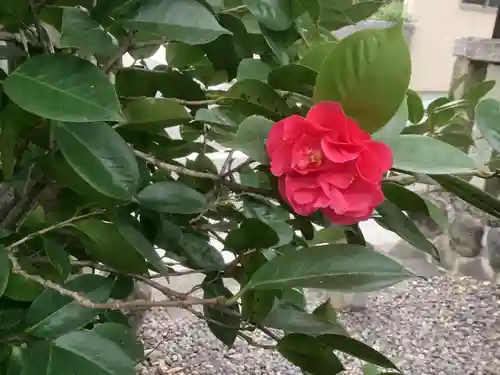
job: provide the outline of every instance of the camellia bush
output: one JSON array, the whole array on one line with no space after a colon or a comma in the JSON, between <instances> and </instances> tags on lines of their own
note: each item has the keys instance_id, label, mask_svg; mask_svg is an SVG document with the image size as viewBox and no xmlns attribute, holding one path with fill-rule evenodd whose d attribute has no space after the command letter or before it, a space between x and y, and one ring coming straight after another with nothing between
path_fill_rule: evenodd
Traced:
<instances>
[{"instance_id":1,"label":"camellia bush","mask_svg":"<svg viewBox=\"0 0 500 375\"><path fill-rule=\"evenodd\" d=\"M276 350L308 374L336 374L345 369L335 353L343 352L379 367L382 373L401 373L389 358L351 337L343 329L329 300L308 311L303 289L324 289L344 293L375 291L415 276L367 244L358 223L371 218L424 252L438 258L438 252L406 214L418 212L445 226L447 220L436 206L405 187L414 182L439 185L493 215L500 216L499 202L467 182L468 177L495 177L495 171L475 163L462 148L475 142L468 133L476 105L492 86L490 82L476 86L460 97L439 98L425 113L420 96L408 89L411 72L410 54L403 35L403 21L395 22L391 28L360 30L338 42L331 32L374 15L383 2L364 0L0 0L0 58L4 63L0 102L0 231L0 374L51 375L67 374L134 375L134 365L145 357L129 318L156 307L181 307L206 320L213 334L230 348L239 336L250 344ZM498 148L498 102L484 104L481 131ZM205 275L203 283L187 294L169 288L167 280L197 272ZM153 300L136 295L137 284L152 287L163 298ZM164 47L166 64L151 67L148 58ZM229 290L223 280L232 279L240 286L239 291ZM217 247L234 254L234 259L227 264ZM254 330L270 337L265 343L255 340ZM214 165L214 152L226 158L220 166ZM236 150L247 156L243 161L235 161Z\"/></svg>"}]
</instances>

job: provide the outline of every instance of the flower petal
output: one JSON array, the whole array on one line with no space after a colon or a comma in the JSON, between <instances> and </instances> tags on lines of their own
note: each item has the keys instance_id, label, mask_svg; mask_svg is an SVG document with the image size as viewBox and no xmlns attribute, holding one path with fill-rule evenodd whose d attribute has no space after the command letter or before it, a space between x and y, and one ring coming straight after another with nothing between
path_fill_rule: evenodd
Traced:
<instances>
[{"instance_id":1,"label":"flower petal","mask_svg":"<svg viewBox=\"0 0 500 375\"><path fill-rule=\"evenodd\" d=\"M301 138L304 134L313 133L315 132L315 130L311 123L304 118L298 115L293 115L284 119L283 140L286 142L291 142L296 141Z\"/></svg>"},{"instance_id":2,"label":"flower petal","mask_svg":"<svg viewBox=\"0 0 500 375\"><path fill-rule=\"evenodd\" d=\"M321 210L323 214L329 218L334 224L349 225L353 224L369 219L372 214L374 209L367 210L363 215L356 216L352 216L348 214L342 215L337 214L334 210L327 208Z\"/></svg>"},{"instance_id":3,"label":"flower petal","mask_svg":"<svg viewBox=\"0 0 500 375\"><path fill-rule=\"evenodd\" d=\"M381 169L385 172L393 167L393 155L392 151L389 146L381 142L375 141L370 141L365 144L365 146L375 157L374 161L378 164Z\"/></svg>"},{"instance_id":4,"label":"flower petal","mask_svg":"<svg viewBox=\"0 0 500 375\"><path fill-rule=\"evenodd\" d=\"M270 158L274 154L276 150L282 146L283 142L283 138L285 119L275 123L271 128L268 134L266 141L266 149L267 153Z\"/></svg>"},{"instance_id":5,"label":"flower petal","mask_svg":"<svg viewBox=\"0 0 500 375\"><path fill-rule=\"evenodd\" d=\"M270 155L270 170L273 175L278 177L286 173L291 172L291 146L286 144L282 144L280 148L276 149L274 153Z\"/></svg>"},{"instance_id":6,"label":"flower petal","mask_svg":"<svg viewBox=\"0 0 500 375\"><path fill-rule=\"evenodd\" d=\"M345 140L346 134L346 118L341 106L338 102L326 101L315 105L308 111L306 119L317 127L319 130L333 132L338 139Z\"/></svg>"},{"instance_id":7,"label":"flower petal","mask_svg":"<svg viewBox=\"0 0 500 375\"><path fill-rule=\"evenodd\" d=\"M344 163L356 159L363 149L361 145L342 143L334 143L330 141L325 137L321 142L321 148L326 157L330 160L335 163Z\"/></svg>"}]
</instances>

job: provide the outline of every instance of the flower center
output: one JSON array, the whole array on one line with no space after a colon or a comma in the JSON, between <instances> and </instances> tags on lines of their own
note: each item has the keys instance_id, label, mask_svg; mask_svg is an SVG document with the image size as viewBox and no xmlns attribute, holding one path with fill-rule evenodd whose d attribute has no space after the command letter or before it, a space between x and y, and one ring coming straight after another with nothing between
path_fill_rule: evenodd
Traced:
<instances>
[{"instance_id":1,"label":"flower center","mask_svg":"<svg viewBox=\"0 0 500 375\"><path fill-rule=\"evenodd\" d=\"M323 158L323 154L321 150L311 150L311 149L306 152L308 163L310 164L314 164L318 166L322 164Z\"/></svg>"}]
</instances>

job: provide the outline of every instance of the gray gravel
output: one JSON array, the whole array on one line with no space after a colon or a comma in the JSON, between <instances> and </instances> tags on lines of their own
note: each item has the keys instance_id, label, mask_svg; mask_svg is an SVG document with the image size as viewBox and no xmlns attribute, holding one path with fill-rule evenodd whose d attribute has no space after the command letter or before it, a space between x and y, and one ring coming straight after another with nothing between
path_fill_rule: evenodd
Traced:
<instances>
[{"instance_id":1,"label":"gray gravel","mask_svg":"<svg viewBox=\"0 0 500 375\"><path fill-rule=\"evenodd\" d=\"M346 328L353 336L371 345L391 358L408 375L500 375L500 288L489 283L463 277L458 281L441 276L426 280L413 280L378 293L370 298L366 309L362 311L343 312L340 317ZM148 315L143 328L142 337L150 359L138 368L141 375L164 375L168 374L185 375L232 375L255 374L290 375L301 374L300 370L290 364L274 351L255 348L238 339L233 349L227 349L212 336L204 322L194 319L170 319L164 310L155 310ZM313 307L325 299L324 293L309 293L308 300ZM359 373L360 362L347 359L346 367L350 369L349 375ZM265 340L264 336L256 336L260 340Z\"/></svg>"}]
</instances>

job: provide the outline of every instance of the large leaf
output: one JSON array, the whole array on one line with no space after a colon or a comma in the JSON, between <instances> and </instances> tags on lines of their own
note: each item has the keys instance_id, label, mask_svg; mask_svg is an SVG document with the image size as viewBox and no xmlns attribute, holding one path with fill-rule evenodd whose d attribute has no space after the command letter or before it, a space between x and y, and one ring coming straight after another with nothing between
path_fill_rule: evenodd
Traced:
<instances>
[{"instance_id":1,"label":"large leaf","mask_svg":"<svg viewBox=\"0 0 500 375\"><path fill-rule=\"evenodd\" d=\"M315 46L304 55L300 61L300 65L305 66L317 72L320 72L321 67L323 63L326 58L333 50L337 46L338 42L333 41L331 42L326 42Z\"/></svg>"},{"instance_id":2,"label":"large leaf","mask_svg":"<svg viewBox=\"0 0 500 375\"><path fill-rule=\"evenodd\" d=\"M475 161L466 154L454 147L431 137L411 134L406 135L392 136L376 138L389 146L393 152L394 162L394 167L408 171L420 173L445 174L457 173L469 171L475 167Z\"/></svg>"},{"instance_id":3,"label":"large leaf","mask_svg":"<svg viewBox=\"0 0 500 375\"><path fill-rule=\"evenodd\" d=\"M270 260L255 272L243 290L260 289L277 289L285 287L296 287L315 288L351 292L372 291L395 284L413 275L395 261L366 247L351 245L337 244L300 249L294 252L290 252L283 256L278 256Z\"/></svg>"},{"instance_id":4,"label":"large leaf","mask_svg":"<svg viewBox=\"0 0 500 375\"><path fill-rule=\"evenodd\" d=\"M316 338L305 334L292 333L285 336L278 342L277 349L284 357L294 364L298 366L307 373L312 375L337 374L343 372L344 368L342 364L332 351Z\"/></svg>"},{"instance_id":5,"label":"large leaf","mask_svg":"<svg viewBox=\"0 0 500 375\"><path fill-rule=\"evenodd\" d=\"M156 98L144 97L133 101L126 106L124 112L129 123L122 125L129 129L134 129L156 133L168 127L182 124L190 121L191 117L186 108L173 99L165 98Z\"/></svg>"},{"instance_id":6,"label":"large leaf","mask_svg":"<svg viewBox=\"0 0 500 375\"><path fill-rule=\"evenodd\" d=\"M26 317L26 322L29 332L37 337L48 338L56 337L79 328L91 321L99 312L99 310L86 308L82 307L80 304L70 297L62 295L52 289L48 289L39 296L33 303L28 310ZM64 287L70 290L80 292L87 298L95 302L105 302L110 296L112 284L111 280L97 275L88 274L79 276L67 282Z\"/></svg>"},{"instance_id":7,"label":"large leaf","mask_svg":"<svg viewBox=\"0 0 500 375\"><path fill-rule=\"evenodd\" d=\"M401 237L416 248L434 256L438 255L435 247L421 232L418 228L396 205L387 200L378 206L376 210L383 217L383 222L387 228L398 234Z\"/></svg>"},{"instance_id":8,"label":"large leaf","mask_svg":"<svg viewBox=\"0 0 500 375\"><path fill-rule=\"evenodd\" d=\"M317 72L310 68L303 65L294 64L290 65L281 66L273 70L269 76L269 85L276 89L299 93L308 97L312 96L314 88L316 82Z\"/></svg>"},{"instance_id":9,"label":"large leaf","mask_svg":"<svg viewBox=\"0 0 500 375\"><path fill-rule=\"evenodd\" d=\"M500 102L494 99L487 99L480 101L476 108L476 112L475 116L476 124L490 146L495 150L500 152Z\"/></svg>"},{"instance_id":10,"label":"large leaf","mask_svg":"<svg viewBox=\"0 0 500 375\"><path fill-rule=\"evenodd\" d=\"M117 95L111 83L103 72L94 65L87 61L74 56L62 54L54 54L50 55L39 55L29 59L7 77L3 84L4 92L20 107L39 116L55 120L73 122L110 121L119 121L123 120Z\"/></svg>"},{"instance_id":11,"label":"large leaf","mask_svg":"<svg viewBox=\"0 0 500 375\"><path fill-rule=\"evenodd\" d=\"M281 31L285 30L291 27L293 22L292 13L291 1L285 0L244 0L244 2L247 7L262 24L272 30Z\"/></svg>"},{"instance_id":12,"label":"large leaf","mask_svg":"<svg viewBox=\"0 0 500 375\"><path fill-rule=\"evenodd\" d=\"M65 159L78 174L90 185L102 194L119 199L127 200L132 198L136 191L139 179L139 170L136 159L131 149L127 144L110 126L103 122L94 122L85 124L71 123L54 123L52 130L58 146Z\"/></svg>"},{"instance_id":13,"label":"large leaf","mask_svg":"<svg viewBox=\"0 0 500 375\"><path fill-rule=\"evenodd\" d=\"M160 36L173 41L179 41L191 45L208 43L214 40L223 34L230 34L230 32L221 26L213 15L206 7L196 0L151 0L143 3L139 9L136 16L132 19L127 20L127 24L135 29Z\"/></svg>"},{"instance_id":14,"label":"large leaf","mask_svg":"<svg viewBox=\"0 0 500 375\"><path fill-rule=\"evenodd\" d=\"M267 154L265 150L265 141L270 130L274 123L262 116L250 116L241 123L233 139L230 141L223 143L229 147L241 151L251 158L262 163L267 164L268 160Z\"/></svg>"},{"instance_id":15,"label":"large leaf","mask_svg":"<svg viewBox=\"0 0 500 375\"><path fill-rule=\"evenodd\" d=\"M207 200L202 194L186 185L176 181L163 181L148 186L139 193L137 198L140 204L148 208L159 212L179 214L193 214L202 212L207 207Z\"/></svg>"},{"instance_id":16,"label":"large leaf","mask_svg":"<svg viewBox=\"0 0 500 375\"><path fill-rule=\"evenodd\" d=\"M62 48L77 48L86 53L92 54L95 53L106 56L115 53L118 47L118 41L92 18L89 13L78 7L64 7L62 15L62 25L61 36L58 46Z\"/></svg>"},{"instance_id":17,"label":"large leaf","mask_svg":"<svg viewBox=\"0 0 500 375\"><path fill-rule=\"evenodd\" d=\"M11 272L11 263L6 250L1 245L0 247L0 297L2 296L7 286Z\"/></svg>"},{"instance_id":18,"label":"large leaf","mask_svg":"<svg viewBox=\"0 0 500 375\"><path fill-rule=\"evenodd\" d=\"M263 82L267 82L268 76L271 71L271 69L268 64L259 59L248 58L241 61L238 67L237 76L237 80L240 81L247 79L254 79L259 80Z\"/></svg>"},{"instance_id":19,"label":"large leaf","mask_svg":"<svg viewBox=\"0 0 500 375\"><path fill-rule=\"evenodd\" d=\"M53 342L55 347L64 351L71 355L68 359L72 357L77 362L71 368L79 364L84 367L79 369L81 374L112 375L135 375L134 362L118 345L95 332L89 331L76 331L65 335L58 338Z\"/></svg>"},{"instance_id":20,"label":"large leaf","mask_svg":"<svg viewBox=\"0 0 500 375\"><path fill-rule=\"evenodd\" d=\"M340 102L345 112L356 119L365 131L374 132L383 126L393 117L403 101L409 84L411 64L408 48L402 32L402 24L390 28L363 30L355 33L340 41L324 61L317 79L314 95L315 102L330 100ZM390 70L390 75L386 74Z\"/></svg>"},{"instance_id":21,"label":"large leaf","mask_svg":"<svg viewBox=\"0 0 500 375\"><path fill-rule=\"evenodd\" d=\"M132 329L123 325L115 323L103 323L95 326L91 331L119 345L124 352L131 358L136 361L142 360L144 356L144 349L142 345L135 336L135 334Z\"/></svg>"}]
</instances>

